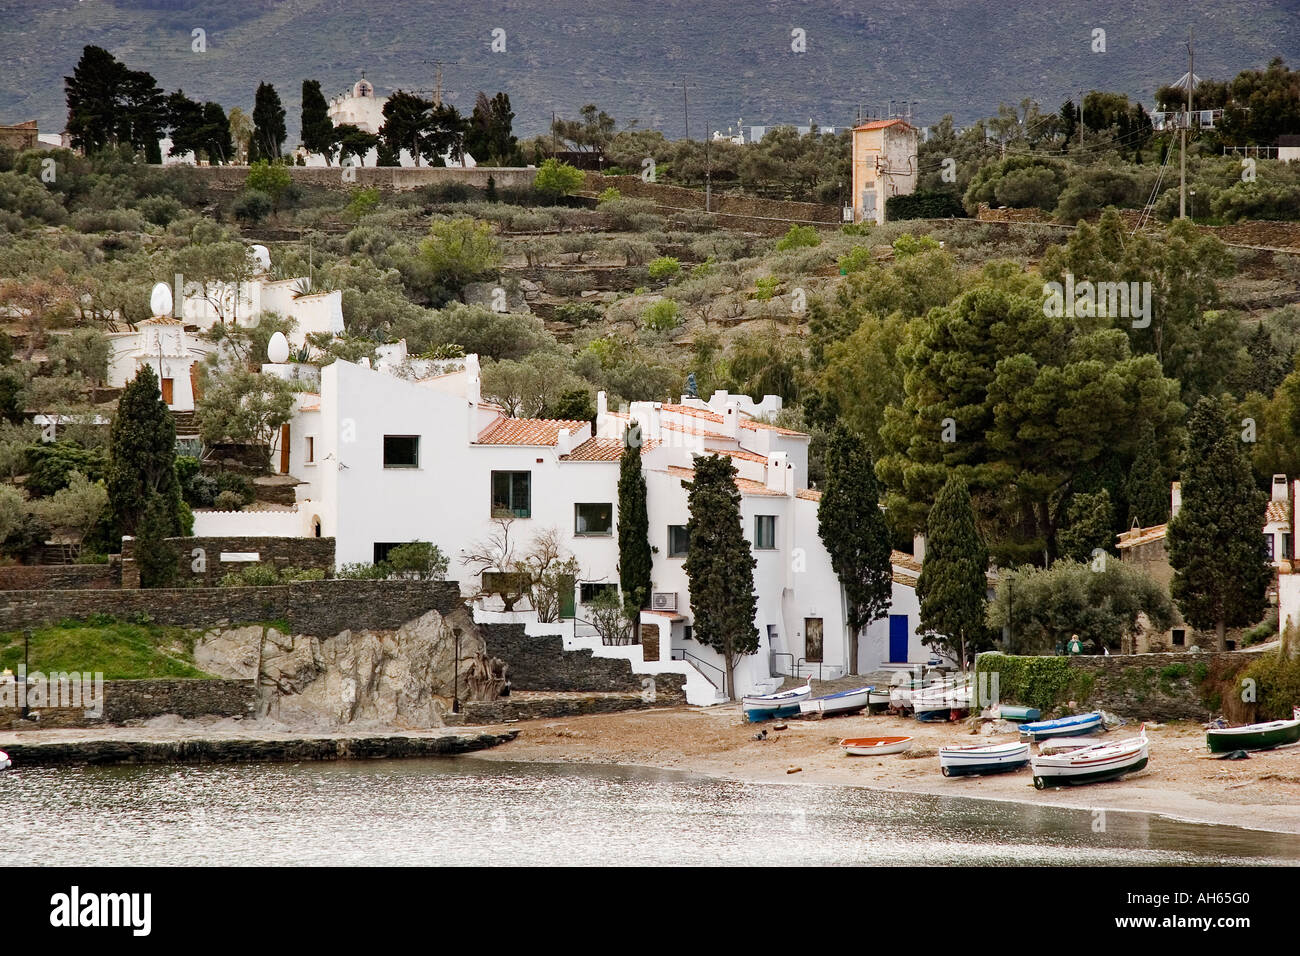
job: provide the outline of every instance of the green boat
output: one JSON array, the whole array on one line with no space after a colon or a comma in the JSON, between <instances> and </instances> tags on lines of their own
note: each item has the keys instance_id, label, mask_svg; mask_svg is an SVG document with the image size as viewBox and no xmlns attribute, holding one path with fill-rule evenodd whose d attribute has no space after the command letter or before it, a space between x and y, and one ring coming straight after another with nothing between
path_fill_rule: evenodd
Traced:
<instances>
[{"instance_id":1,"label":"green boat","mask_svg":"<svg viewBox=\"0 0 1300 956\"><path fill-rule=\"evenodd\" d=\"M1211 753L1224 753L1240 750L1266 750L1300 741L1300 708L1293 708L1293 720L1283 720L1247 725L1240 727L1207 730L1207 743Z\"/></svg>"}]
</instances>

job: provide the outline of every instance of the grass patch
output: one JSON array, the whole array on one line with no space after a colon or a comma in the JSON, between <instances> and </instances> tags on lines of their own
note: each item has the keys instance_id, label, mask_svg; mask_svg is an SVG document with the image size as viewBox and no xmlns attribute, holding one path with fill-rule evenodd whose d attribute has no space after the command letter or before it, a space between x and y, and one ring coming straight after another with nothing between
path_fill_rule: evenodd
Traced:
<instances>
[{"instance_id":1,"label":"grass patch","mask_svg":"<svg viewBox=\"0 0 1300 956\"><path fill-rule=\"evenodd\" d=\"M105 679L211 678L193 665L193 653L196 634L182 628L111 620L97 615L94 621L66 621L32 630L28 661L30 671L55 672L102 672ZM0 633L0 669L8 668L16 672L25 657L23 632Z\"/></svg>"}]
</instances>

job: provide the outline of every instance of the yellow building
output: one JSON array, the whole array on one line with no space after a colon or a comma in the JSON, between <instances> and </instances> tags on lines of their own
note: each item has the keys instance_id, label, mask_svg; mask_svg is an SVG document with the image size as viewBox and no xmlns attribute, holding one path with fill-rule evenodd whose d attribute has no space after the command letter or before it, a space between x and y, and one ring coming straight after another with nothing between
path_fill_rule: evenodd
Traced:
<instances>
[{"instance_id":1,"label":"yellow building","mask_svg":"<svg viewBox=\"0 0 1300 956\"><path fill-rule=\"evenodd\" d=\"M917 180L917 130L903 119L889 119L869 122L855 127L852 134L853 222L885 222L885 203L889 196L910 194L915 191Z\"/></svg>"}]
</instances>

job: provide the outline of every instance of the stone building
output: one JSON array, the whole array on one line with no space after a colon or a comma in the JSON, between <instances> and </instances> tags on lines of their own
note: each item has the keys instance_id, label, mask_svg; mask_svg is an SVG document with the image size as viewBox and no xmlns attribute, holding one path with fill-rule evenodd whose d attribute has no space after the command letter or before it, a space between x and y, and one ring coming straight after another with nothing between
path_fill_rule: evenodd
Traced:
<instances>
[{"instance_id":1,"label":"stone building","mask_svg":"<svg viewBox=\"0 0 1300 956\"><path fill-rule=\"evenodd\" d=\"M879 224L885 222L885 203L890 196L910 194L915 191L918 177L917 153L918 131L903 119L890 119L869 122L855 127L852 134L852 196L853 222L858 223L865 221Z\"/></svg>"},{"instance_id":2,"label":"stone building","mask_svg":"<svg viewBox=\"0 0 1300 956\"><path fill-rule=\"evenodd\" d=\"M36 119L19 124L13 125L0 125L0 147L20 151L35 148L39 141L39 133Z\"/></svg>"}]
</instances>

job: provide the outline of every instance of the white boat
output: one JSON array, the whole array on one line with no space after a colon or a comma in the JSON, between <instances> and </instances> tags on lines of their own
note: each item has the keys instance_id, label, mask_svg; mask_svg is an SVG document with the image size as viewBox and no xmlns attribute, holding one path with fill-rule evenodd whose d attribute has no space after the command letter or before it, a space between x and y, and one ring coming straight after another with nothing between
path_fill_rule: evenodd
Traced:
<instances>
[{"instance_id":1,"label":"white boat","mask_svg":"<svg viewBox=\"0 0 1300 956\"><path fill-rule=\"evenodd\" d=\"M946 720L951 712L969 710L972 697L972 687L969 681L955 681L929 685L912 693L911 707L918 719L930 719L937 715L942 719Z\"/></svg>"},{"instance_id":2,"label":"white boat","mask_svg":"<svg viewBox=\"0 0 1300 956\"><path fill-rule=\"evenodd\" d=\"M799 703L800 715L805 716L819 715L826 717L857 713L867 707L872 687L862 687L806 700Z\"/></svg>"},{"instance_id":3,"label":"white boat","mask_svg":"<svg viewBox=\"0 0 1300 956\"><path fill-rule=\"evenodd\" d=\"M1067 737L1063 738L1054 738L1038 742L1038 754L1043 755L1049 755L1070 752L1091 747L1097 746L1095 739L1086 737Z\"/></svg>"},{"instance_id":4,"label":"white boat","mask_svg":"<svg viewBox=\"0 0 1300 956\"><path fill-rule=\"evenodd\" d=\"M0 751L0 770L4 770L12 766L12 762L5 751Z\"/></svg>"},{"instance_id":5,"label":"white boat","mask_svg":"<svg viewBox=\"0 0 1300 956\"><path fill-rule=\"evenodd\" d=\"M840 745L849 755L862 756L870 756L902 753L911 747L914 738L907 736L883 736L879 737L847 738L840 741Z\"/></svg>"},{"instance_id":6,"label":"white boat","mask_svg":"<svg viewBox=\"0 0 1300 956\"><path fill-rule=\"evenodd\" d=\"M764 695L742 697L742 709L749 721L755 722L780 717L796 716L800 711L799 705L811 697L811 685L804 686L787 691Z\"/></svg>"},{"instance_id":7,"label":"white boat","mask_svg":"<svg viewBox=\"0 0 1300 956\"><path fill-rule=\"evenodd\" d=\"M952 776L1000 773L1018 769L1026 765L1030 759L1028 743L1014 742L989 745L948 746L939 748L940 770L945 777Z\"/></svg>"},{"instance_id":8,"label":"white boat","mask_svg":"<svg viewBox=\"0 0 1300 956\"><path fill-rule=\"evenodd\" d=\"M1020 724L1020 733L1023 739L1040 740L1056 737L1081 736L1105 731L1103 714L1098 711L1052 720Z\"/></svg>"},{"instance_id":9,"label":"white boat","mask_svg":"<svg viewBox=\"0 0 1300 956\"><path fill-rule=\"evenodd\" d=\"M1143 724L1138 736L1114 742L1101 743L1055 755L1038 755L1031 758L1034 786L1040 790L1048 787L1083 784L1115 779L1147 767L1149 756L1148 742Z\"/></svg>"}]
</instances>

